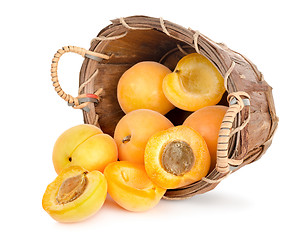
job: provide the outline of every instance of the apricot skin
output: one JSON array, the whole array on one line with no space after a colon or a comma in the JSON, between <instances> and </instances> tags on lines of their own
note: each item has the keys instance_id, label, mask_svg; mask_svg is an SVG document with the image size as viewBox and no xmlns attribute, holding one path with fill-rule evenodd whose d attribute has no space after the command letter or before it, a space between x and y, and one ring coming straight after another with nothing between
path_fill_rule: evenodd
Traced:
<instances>
[{"instance_id":1,"label":"apricot skin","mask_svg":"<svg viewBox=\"0 0 295 240\"><path fill-rule=\"evenodd\" d=\"M58 175L64 168L69 166L76 165L83 167L89 171L98 170L103 171L106 165L111 162L117 161L118 156L118 152L116 144L113 138L108 135L103 133L98 127L88 124L82 124L73 127L67 130L60 135L55 144L53 150L52 158L55 169Z\"/></svg>"},{"instance_id":2,"label":"apricot skin","mask_svg":"<svg viewBox=\"0 0 295 240\"><path fill-rule=\"evenodd\" d=\"M140 163L144 164L144 150L147 142L150 137L155 133L159 131L167 129L174 126L166 117L155 111L150 110L146 109L140 109L131 112L126 115L120 120L115 129L114 138L118 146L119 160L123 161L127 161ZM128 136L130 136L130 140L123 143L123 140Z\"/></svg>"},{"instance_id":3,"label":"apricot skin","mask_svg":"<svg viewBox=\"0 0 295 240\"><path fill-rule=\"evenodd\" d=\"M200 109L193 113L184 121L183 125L191 127L202 135L206 142L210 153L211 158L211 162L210 171L214 169L216 165L217 145L218 137L221 124L223 120L225 114L228 109L229 108L225 106L218 105L214 106L210 106Z\"/></svg>"},{"instance_id":4,"label":"apricot skin","mask_svg":"<svg viewBox=\"0 0 295 240\"><path fill-rule=\"evenodd\" d=\"M144 61L136 64L126 71L121 77L118 83L117 91L117 95L118 101L123 111L127 113L137 109L150 109L158 112L164 115L175 107L168 101L163 92L162 87L163 78L169 73L171 73L170 69L163 65L159 63L150 61Z\"/></svg>"},{"instance_id":5,"label":"apricot skin","mask_svg":"<svg viewBox=\"0 0 295 240\"><path fill-rule=\"evenodd\" d=\"M210 164L210 155L205 141L201 135L197 132L191 128L186 126L176 126L163 131L158 132L151 137L146 145L144 159L146 172L152 181L159 186L166 189L172 189L181 187L190 184L199 180L206 176L209 170ZM194 164L190 170L182 175L175 175L166 171L162 165L162 155L164 151L166 145L173 141L183 141L187 143L191 148L193 152L195 159Z\"/></svg>"},{"instance_id":6,"label":"apricot skin","mask_svg":"<svg viewBox=\"0 0 295 240\"><path fill-rule=\"evenodd\" d=\"M183 110L190 111L195 111L203 107L217 104L225 91L223 78L215 66L205 57L197 53L193 53L184 57L178 62L174 72L166 75L163 81L163 91L168 100L175 106Z\"/></svg>"},{"instance_id":7,"label":"apricot skin","mask_svg":"<svg viewBox=\"0 0 295 240\"><path fill-rule=\"evenodd\" d=\"M97 212L102 206L105 200L107 192L107 182L104 176L101 172L95 170L87 173L88 184L83 194L76 199L68 203L62 204L58 204L56 197L58 193L59 189L62 184L68 177L72 177L78 174L81 174L87 170L77 166L71 166L71 167L64 169L61 173L52 183L48 185L43 197L42 202L43 209L54 219L59 222L76 222L84 220L88 218Z\"/></svg>"},{"instance_id":8,"label":"apricot skin","mask_svg":"<svg viewBox=\"0 0 295 240\"><path fill-rule=\"evenodd\" d=\"M123 208L130 211L135 212L139 212L146 211L156 206L164 194L165 194L166 190L154 184L149 178L146 173L143 165L141 164L123 161L119 161L114 163L109 164L105 169L104 174L107 180L108 186L108 192L115 202Z\"/></svg>"}]
</instances>

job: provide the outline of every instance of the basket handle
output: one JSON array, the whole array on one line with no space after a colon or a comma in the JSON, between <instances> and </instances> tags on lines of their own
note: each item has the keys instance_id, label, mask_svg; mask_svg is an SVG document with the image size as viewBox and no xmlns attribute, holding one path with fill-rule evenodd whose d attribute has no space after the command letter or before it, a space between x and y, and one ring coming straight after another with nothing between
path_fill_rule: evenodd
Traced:
<instances>
[{"instance_id":1,"label":"basket handle","mask_svg":"<svg viewBox=\"0 0 295 240\"><path fill-rule=\"evenodd\" d=\"M74 46L65 46L58 50L55 54L53 60L52 58L51 71L51 79L56 92L61 98L68 102L68 106L69 105L76 109L84 109L86 105L90 102L94 102L93 100L91 101L88 99L94 99L99 97L93 94L83 94L76 97L74 97L70 94L66 94L61 87L58 78L57 69L59 60L64 53L66 53L70 52L78 54L85 58L86 57L97 61L101 61L103 59L107 59L111 58L107 55L100 53L95 52L78 47ZM83 98L83 101L80 100Z\"/></svg>"},{"instance_id":2,"label":"basket handle","mask_svg":"<svg viewBox=\"0 0 295 240\"><path fill-rule=\"evenodd\" d=\"M217 151L217 157L216 170L221 173L228 173L231 166L239 166L243 161L243 159L239 160L233 159L229 159L228 157L229 145L229 141L232 136L237 132L242 130L248 123L250 119L250 100L249 102L250 97L247 93L243 92L235 92L228 95L228 101L230 105L224 117L220 128L218 140ZM233 123L238 113L242 111L245 106L249 106L248 109L249 109L248 116L241 125L234 129L233 128Z\"/></svg>"}]
</instances>

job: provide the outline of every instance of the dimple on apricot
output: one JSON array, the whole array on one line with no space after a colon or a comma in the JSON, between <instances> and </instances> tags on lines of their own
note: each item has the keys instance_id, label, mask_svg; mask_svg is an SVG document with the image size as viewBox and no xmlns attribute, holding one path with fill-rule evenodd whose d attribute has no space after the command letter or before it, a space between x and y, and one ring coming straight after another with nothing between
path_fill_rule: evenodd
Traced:
<instances>
[{"instance_id":1,"label":"dimple on apricot","mask_svg":"<svg viewBox=\"0 0 295 240\"><path fill-rule=\"evenodd\" d=\"M166 189L173 189L187 185L199 180L207 175L210 165L210 155L205 141L202 136L191 128L184 126L176 126L178 127L173 127L155 134L150 138L146 146L144 159L146 172L153 182L159 186Z\"/></svg>"},{"instance_id":2,"label":"dimple on apricot","mask_svg":"<svg viewBox=\"0 0 295 240\"><path fill-rule=\"evenodd\" d=\"M195 111L203 107L217 104L225 91L223 78L215 66L205 57L197 53L191 53L184 57L178 62L174 72L166 75L163 81L163 91L168 100L175 106L181 109L189 111Z\"/></svg>"},{"instance_id":3,"label":"dimple on apricot","mask_svg":"<svg viewBox=\"0 0 295 240\"><path fill-rule=\"evenodd\" d=\"M43 208L54 220L61 222L75 222L83 220L91 216L99 210L103 204L105 200L107 192L107 183L103 174L97 170L89 172L83 168L78 166L70 166L62 171L54 181L50 184L48 186L43 196L42 203Z\"/></svg>"},{"instance_id":4,"label":"dimple on apricot","mask_svg":"<svg viewBox=\"0 0 295 240\"><path fill-rule=\"evenodd\" d=\"M127 210L137 212L146 211L156 206L166 191L166 189L161 188L151 181L146 172L143 164L125 161L119 161L110 164L104 169L104 174L107 180L108 186L108 192L115 202L122 207Z\"/></svg>"}]
</instances>

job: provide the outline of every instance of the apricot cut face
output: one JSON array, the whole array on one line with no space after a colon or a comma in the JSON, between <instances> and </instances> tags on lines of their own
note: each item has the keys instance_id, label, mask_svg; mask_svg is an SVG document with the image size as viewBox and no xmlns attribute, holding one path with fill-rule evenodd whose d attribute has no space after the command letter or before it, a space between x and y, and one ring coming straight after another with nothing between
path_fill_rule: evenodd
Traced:
<instances>
[{"instance_id":1,"label":"apricot cut face","mask_svg":"<svg viewBox=\"0 0 295 240\"><path fill-rule=\"evenodd\" d=\"M184 125L192 128L201 134L205 140L207 144L210 154L211 158L211 162L210 171L214 169L216 165L217 147L218 137L220 129L221 124L226 113L228 109L228 107L220 105L214 106L208 106L198 110L187 117L183 124Z\"/></svg>"},{"instance_id":2,"label":"apricot cut face","mask_svg":"<svg viewBox=\"0 0 295 240\"><path fill-rule=\"evenodd\" d=\"M205 57L197 53L191 53L181 59L172 73L166 75L163 81L163 91L168 100L175 106L181 109L189 111L195 111L203 107L217 104L221 100L222 96L225 91L223 78L215 66Z\"/></svg>"},{"instance_id":3,"label":"apricot cut face","mask_svg":"<svg viewBox=\"0 0 295 240\"><path fill-rule=\"evenodd\" d=\"M115 129L114 138L118 146L119 160L124 161L129 161L144 164L144 150L147 142L150 137L155 133L159 131L167 129L174 126L166 117L159 113L155 111L147 109L138 109L140 110L135 110L125 115L118 123Z\"/></svg>"},{"instance_id":4,"label":"apricot cut face","mask_svg":"<svg viewBox=\"0 0 295 240\"><path fill-rule=\"evenodd\" d=\"M76 166L70 166L62 171L54 181L49 184L43 196L42 203L43 208L54 220L61 222L74 222L81 221L95 214L102 206L105 200L107 192L107 182L104 176L101 172L97 171L88 172L86 169Z\"/></svg>"},{"instance_id":5,"label":"apricot cut face","mask_svg":"<svg viewBox=\"0 0 295 240\"><path fill-rule=\"evenodd\" d=\"M165 194L166 190L158 186L151 181L146 172L143 164L136 163L124 161L117 161L119 162L110 163L105 169L104 174L107 180L108 186L108 192L115 202L123 208L130 211L137 212L146 211L156 206L164 194Z\"/></svg>"},{"instance_id":6,"label":"apricot cut face","mask_svg":"<svg viewBox=\"0 0 295 240\"><path fill-rule=\"evenodd\" d=\"M186 126L176 126L178 127L173 127L155 134L150 138L146 146L144 159L146 172L152 181L159 186L166 189L172 189L184 186L200 180L207 175L210 165L210 155L205 141L202 136L191 128Z\"/></svg>"},{"instance_id":7,"label":"apricot cut face","mask_svg":"<svg viewBox=\"0 0 295 240\"><path fill-rule=\"evenodd\" d=\"M127 113L137 109L150 109L158 112L164 115L175 107L168 101L163 92L162 87L163 80L166 75L172 71L166 67L158 62L148 61L144 61L136 64L127 70L121 77L118 83L117 92L117 96L120 106L125 113Z\"/></svg>"}]
</instances>

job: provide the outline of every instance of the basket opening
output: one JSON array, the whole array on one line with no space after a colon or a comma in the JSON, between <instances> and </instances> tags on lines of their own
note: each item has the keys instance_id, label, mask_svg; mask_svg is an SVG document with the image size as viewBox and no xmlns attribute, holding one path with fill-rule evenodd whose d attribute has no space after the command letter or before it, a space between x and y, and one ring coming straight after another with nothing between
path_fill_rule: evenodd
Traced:
<instances>
[{"instance_id":1,"label":"basket opening","mask_svg":"<svg viewBox=\"0 0 295 240\"><path fill-rule=\"evenodd\" d=\"M153 29L148 30L128 30L127 34L123 37L115 40L99 42L96 46L92 46L94 51L103 53L111 56L110 60L104 60L101 62L97 62L92 60L88 60L87 67L85 74L84 79L88 79L93 72L98 68L99 72L97 79L95 79L93 89L103 88L103 94L100 103L96 106L95 110L99 117L99 124L103 131L113 136L115 126L124 114L119 105L117 98L117 84L120 78L125 71L136 63L143 61L156 61L166 66L172 71L174 70L179 60L187 54L196 52L194 47L183 41L175 39L160 31ZM174 125L180 125L193 112L190 112L175 108L165 115L169 118ZM224 105L228 105L226 99L227 93L225 93L219 104ZM119 35L115 31L113 35Z\"/></svg>"}]
</instances>

